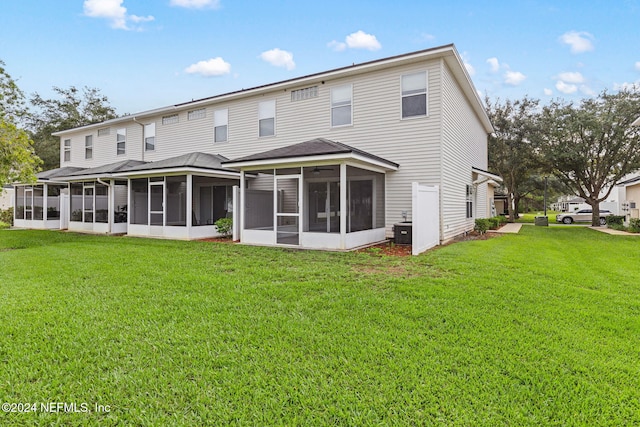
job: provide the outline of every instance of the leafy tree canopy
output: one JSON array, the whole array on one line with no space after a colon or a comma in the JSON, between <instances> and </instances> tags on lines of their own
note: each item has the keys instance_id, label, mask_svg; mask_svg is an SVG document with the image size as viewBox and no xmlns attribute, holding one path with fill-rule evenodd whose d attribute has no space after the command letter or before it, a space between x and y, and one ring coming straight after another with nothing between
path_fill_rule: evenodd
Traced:
<instances>
[{"instance_id":1,"label":"leafy tree canopy","mask_svg":"<svg viewBox=\"0 0 640 427\"><path fill-rule=\"evenodd\" d=\"M35 144L36 151L45 161L45 169L55 168L59 166L60 146L59 138L50 135L55 132L97 123L117 117L115 110L109 104L108 98L100 93L100 89L85 87L81 89L72 86L67 89L55 87L53 89L58 98L45 99L37 93L33 95L30 101L35 110L30 116L28 125Z\"/></svg>"},{"instance_id":2,"label":"leafy tree canopy","mask_svg":"<svg viewBox=\"0 0 640 427\"><path fill-rule=\"evenodd\" d=\"M604 91L596 97L583 100L578 104L556 101L543 108L540 118L539 149L546 162L561 182L571 188L593 208L592 224L596 227L599 223L599 203L608 197L614 185L626 175L640 168L640 127L630 126L640 115L640 90L624 90L614 94Z\"/></svg>"}]
</instances>

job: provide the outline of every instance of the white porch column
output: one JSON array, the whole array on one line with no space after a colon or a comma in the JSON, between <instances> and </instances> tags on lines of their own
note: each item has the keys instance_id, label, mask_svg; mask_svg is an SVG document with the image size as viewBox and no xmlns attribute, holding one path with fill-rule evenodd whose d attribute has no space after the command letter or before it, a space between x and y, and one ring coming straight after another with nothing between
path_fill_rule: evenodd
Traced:
<instances>
[{"instance_id":1,"label":"white porch column","mask_svg":"<svg viewBox=\"0 0 640 427\"><path fill-rule=\"evenodd\" d=\"M347 198L347 166L345 162L340 163L340 249L346 249L347 220L348 211Z\"/></svg>"},{"instance_id":2,"label":"white porch column","mask_svg":"<svg viewBox=\"0 0 640 427\"><path fill-rule=\"evenodd\" d=\"M246 185L245 178L245 174L244 170L240 170L240 202L238 206L234 206L234 210L238 210L238 214L240 219L239 235L241 244L244 240L243 236L245 227L245 189Z\"/></svg>"},{"instance_id":3,"label":"white porch column","mask_svg":"<svg viewBox=\"0 0 640 427\"><path fill-rule=\"evenodd\" d=\"M48 215L47 211L48 207L48 184L44 183L43 186L42 198L43 216L44 228L47 229L46 223L48 219Z\"/></svg>"}]
</instances>

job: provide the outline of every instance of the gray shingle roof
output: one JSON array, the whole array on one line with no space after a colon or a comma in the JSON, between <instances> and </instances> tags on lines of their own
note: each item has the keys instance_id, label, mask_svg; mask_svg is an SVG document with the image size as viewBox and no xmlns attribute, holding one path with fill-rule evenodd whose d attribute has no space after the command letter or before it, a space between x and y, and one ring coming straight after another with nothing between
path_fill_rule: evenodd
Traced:
<instances>
[{"instance_id":1,"label":"gray shingle roof","mask_svg":"<svg viewBox=\"0 0 640 427\"><path fill-rule=\"evenodd\" d=\"M317 156L335 154L347 154L351 153L356 154L389 164L397 167L398 164L342 143L322 138L317 138L312 140L275 149L236 159L225 163L231 163L251 161L268 160L301 157Z\"/></svg>"},{"instance_id":2,"label":"gray shingle roof","mask_svg":"<svg viewBox=\"0 0 640 427\"><path fill-rule=\"evenodd\" d=\"M191 168L222 170L232 171L230 169L226 169L222 166L222 162L229 160L220 154L216 155L199 152L195 152L179 156L158 161L138 165L130 167L121 172L155 170L160 169Z\"/></svg>"},{"instance_id":3,"label":"gray shingle roof","mask_svg":"<svg viewBox=\"0 0 640 427\"><path fill-rule=\"evenodd\" d=\"M40 172L36 175L39 180L49 180L53 179L57 177L63 177L83 170L83 168L66 166L67 167L63 167L49 170Z\"/></svg>"},{"instance_id":4,"label":"gray shingle roof","mask_svg":"<svg viewBox=\"0 0 640 427\"><path fill-rule=\"evenodd\" d=\"M141 161L135 160L124 160L117 162L92 168L83 169L66 175L66 176L71 177L92 176L95 175L105 175L123 171L131 167L145 164L146 163Z\"/></svg>"}]
</instances>

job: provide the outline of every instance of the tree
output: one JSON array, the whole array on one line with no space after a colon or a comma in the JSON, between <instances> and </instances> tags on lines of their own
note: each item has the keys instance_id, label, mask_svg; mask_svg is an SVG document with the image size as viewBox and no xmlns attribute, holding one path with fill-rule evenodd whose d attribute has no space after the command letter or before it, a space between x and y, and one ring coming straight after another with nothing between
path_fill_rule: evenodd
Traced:
<instances>
[{"instance_id":1,"label":"tree","mask_svg":"<svg viewBox=\"0 0 640 427\"><path fill-rule=\"evenodd\" d=\"M13 79L4 69L4 62L0 61L0 193L4 184L14 182L32 182L36 180L35 175L39 168L41 161L34 153L31 140L26 132L18 127L17 123L26 113L24 106L24 96Z\"/></svg>"},{"instance_id":2,"label":"tree","mask_svg":"<svg viewBox=\"0 0 640 427\"><path fill-rule=\"evenodd\" d=\"M507 100L502 104L499 99L493 104L489 98L485 97L486 110L495 130L489 137L488 146L489 168L501 176L506 189L509 208L509 221L515 221L520 200L525 195L531 191L530 178L538 166L538 161L535 148L530 137L537 131L535 126L536 120L534 120L539 101L525 96L522 100L511 101Z\"/></svg>"},{"instance_id":3,"label":"tree","mask_svg":"<svg viewBox=\"0 0 640 427\"><path fill-rule=\"evenodd\" d=\"M640 128L630 126L640 115L640 90L624 90L612 95L604 91L594 98L582 100L579 105L556 100L544 108L540 117L540 148L546 162L559 180L572 189L592 207L592 226L599 226L599 203L608 197L615 184L626 175L640 168Z\"/></svg>"},{"instance_id":4,"label":"tree","mask_svg":"<svg viewBox=\"0 0 640 427\"><path fill-rule=\"evenodd\" d=\"M52 88L59 98L55 99L44 99L37 92L33 95L30 101L35 110L30 116L28 121L31 134L35 142L35 151L43 158L45 170L59 167L60 145L59 139L50 135L55 132L97 123L118 117L115 111L109 104L108 98L100 93L100 89L85 87L80 90L72 86L67 89L56 87Z\"/></svg>"}]
</instances>

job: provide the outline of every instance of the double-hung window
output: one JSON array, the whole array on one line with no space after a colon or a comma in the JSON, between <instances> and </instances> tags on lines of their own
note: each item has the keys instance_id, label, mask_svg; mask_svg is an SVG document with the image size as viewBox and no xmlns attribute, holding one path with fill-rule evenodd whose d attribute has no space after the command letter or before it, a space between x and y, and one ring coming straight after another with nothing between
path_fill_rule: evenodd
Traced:
<instances>
[{"instance_id":1,"label":"double-hung window","mask_svg":"<svg viewBox=\"0 0 640 427\"><path fill-rule=\"evenodd\" d=\"M331 127L352 125L352 84L337 87L331 88Z\"/></svg>"},{"instance_id":2,"label":"double-hung window","mask_svg":"<svg viewBox=\"0 0 640 427\"><path fill-rule=\"evenodd\" d=\"M117 155L124 155L126 152L126 128L120 128L122 129L117 129L116 134Z\"/></svg>"},{"instance_id":3,"label":"double-hung window","mask_svg":"<svg viewBox=\"0 0 640 427\"><path fill-rule=\"evenodd\" d=\"M473 218L473 186L471 185L466 185L466 218Z\"/></svg>"},{"instance_id":4,"label":"double-hung window","mask_svg":"<svg viewBox=\"0 0 640 427\"><path fill-rule=\"evenodd\" d=\"M427 72L414 73L416 74L403 75L401 79L402 91L402 118L425 116L427 115Z\"/></svg>"},{"instance_id":5,"label":"double-hung window","mask_svg":"<svg viewBox=\"0 0 640 427\"><path fill-rule=\"evenodd\" d=\"M214 142L226 142L228 138L228 109L214 110Z\"/></svg>"},{"instance_id":6,"label":"double-hung window","mask_svg":"<svg viewBox=\"0 0 640 427\"><path fill-rule=\"evenodd\" d=\"M270 101L264 101L259 103L258 113L259 115L259 137L271 136L275 135L276 100L272 100Z\"/></svg>"},{"instance_id":7,"label":"double-hung window","mask_svg":"<svg viewBox=\"0 0 640 427\"><path fill-rule=\"evenodd\" d=\"M64 140L63 153L63 161L65 162L69 162L71 158L71 139L66 139Z\"/></svg>"},{"instance_id":8,"label":"double-hung window","mask_svg":"<svg viewBox=\"0 0 640 427\"><path fill-rule=\"evenodd\" d=\"M145 147L145 151L155 151L155 141L156 127L154 122L150 124L144 125L144 135Z\"/></svg>"},{"instance_id":9,"label":"double-hung window","mask_svg":"<svg viewBox=\"0 0 640 427\"><path fill-rule=\"evenodd\" d=\"M93 135L89 135L85 136L85 159L92 159L93 145Z\"/></svg>"}]
</instances>

